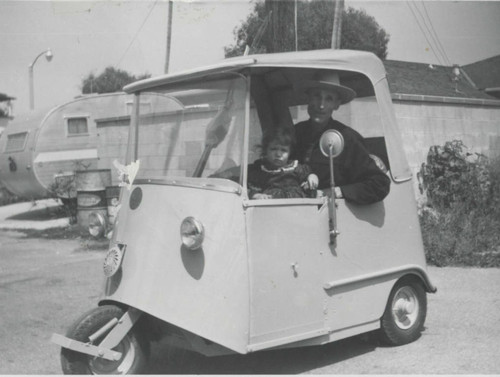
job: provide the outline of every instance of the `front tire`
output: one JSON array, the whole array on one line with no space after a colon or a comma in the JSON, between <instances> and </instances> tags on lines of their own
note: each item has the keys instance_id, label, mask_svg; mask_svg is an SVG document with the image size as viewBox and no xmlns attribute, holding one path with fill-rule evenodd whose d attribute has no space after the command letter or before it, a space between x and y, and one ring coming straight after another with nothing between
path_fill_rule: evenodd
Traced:
<instances>
[{"instance_id":1,"label":"front tire","mask_svg":"<svg viewBox=\"0 0 500 377\"><path fill-rule=\"evenodd\" d=\"M381 319L381 328L380 330L381 340L388 345L396 346L406 344L412 342L420 337L425 322L427 309L427 300L425 291L423 285L417 278L409 277L405 277L398 281L391 291L385 311Z\"/></svg>"},{"instance_id":2,"label":"front tire","mask_svg":"<svg viewBox=\"0 0 500 377\"><path fill-rule=\"evenodd\" d=\"M122 352L122 356L120 360L112 361L97 357L62 348L61 353L61 361L62 369L64 374L140 374L144 372L149 356L149 343L146 338L133 327L122 340L114 350ZM106 305L94 309L81 316L69 329L66 336L72 339L87 343L89 342L89 336L93 334L114 318L120 319L126 311L116 306L110 305ZM100 338L94 342L98 345L107 334L103 334Z\"/></svg>"}]
</instances>

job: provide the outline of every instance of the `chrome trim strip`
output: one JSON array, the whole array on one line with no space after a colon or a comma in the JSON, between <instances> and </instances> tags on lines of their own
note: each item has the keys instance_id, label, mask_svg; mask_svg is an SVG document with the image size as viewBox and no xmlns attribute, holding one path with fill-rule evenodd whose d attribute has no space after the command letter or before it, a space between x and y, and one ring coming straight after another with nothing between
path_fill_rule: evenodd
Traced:
<instances>
[{"instance_id":1,"label":"chrome trim strip","mask_svg":"<svg viewBox=\"0 0 500 377\"><path fill-rule=\"evenodd\" d=\"M437 288L431 283L426 271L421 267L417 265L405 265L403 266L389 269L373 273L362 275L356 277L335 281L328 282L323 285L324 290L328 290L341 287L347 285L371 280L382 277L388 276L405 272L405 273L413 271L422 278L428 288L429 292L434 293L437 291Z\"/></svg>"},{"instance_id":2,"label":"chrome trim strip","mask_svg":"<svg viewBox=\"0 0 500 377\"><path fill-rule=\"evenodd\" d=\"M328 329L320 329L311 331L294 335L284 337L259 343L251 344L247 346L247 351L252 352L282 345L312 338L325 335L328 335L329 331Z\"/></svg>"},{"instance_id":3,"label":"chrome trim strip","mask_svg":"<svg viewBox=\"0 0 500 377\"><path fill-rule=\"evenodd\" d=\"M248 179L248 162L249 145L250 123L250 94L251 76L247 76L245 81L247 84L246 90L245 107L245 112L244 129L243 152L242 161L243 159L243 167L242 171L243 177L242 185L245 197L248 197L247 183Z\"/></svg>"},{"instance_id":4,"label":"chrome trim strip","mask_svg":"<svg viewBox=\"0 0 500 377\"><path fill-rule=\"evenodd\" d=\"M246 199L242 202L244 207L257 207L268 206L283 206L306 205L323 205L327 202L328 198L326 196L321 198L292 198L270 199Z\"/></svg>"},{"instance_id":5,"label":"chrome trim strip","mask_svg":"<svg viewBox=\"0 0 500 377\"><path fill-rule=\"evenodd\" d=\"M134 186L139 185L157 185L176 186L194 188L204 189L217 191L228 192L237 194L241 194L242 190L240 185L238 188L230 188L225 186L213 184L197 184L191 183L177 179L163 178L165 179L136 179L134 182Z\"/></svg>"}]
</instances>

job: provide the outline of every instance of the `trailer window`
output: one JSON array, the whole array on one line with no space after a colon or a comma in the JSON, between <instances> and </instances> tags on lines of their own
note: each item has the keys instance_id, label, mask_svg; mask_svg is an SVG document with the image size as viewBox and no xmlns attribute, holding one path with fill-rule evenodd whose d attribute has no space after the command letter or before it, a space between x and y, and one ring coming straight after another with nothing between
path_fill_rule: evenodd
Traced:
<instances>
[{"instance_id":1,"label":"trailer window","mask_svg":"<svg viewBox=\"0 0 500 377\"><path fill-rule=\"evenodd\" d=\"M19 133L13 134L7 136L7 141L6 145L5 152L9 152L20 151L24 150L26 142L27 136L27 132L23 132Z\"/></svg>"},{"instance_id":2,"label":"trailer window","mask_svg":"<svg viewBox=\"0 0 500 377\"><path fill-rule=\"evenodd\" d=\"M67 132L68 136L88 135L88 121L87 117L76 117L74 118L67 118Z\"/></svg>"}]
</instances>

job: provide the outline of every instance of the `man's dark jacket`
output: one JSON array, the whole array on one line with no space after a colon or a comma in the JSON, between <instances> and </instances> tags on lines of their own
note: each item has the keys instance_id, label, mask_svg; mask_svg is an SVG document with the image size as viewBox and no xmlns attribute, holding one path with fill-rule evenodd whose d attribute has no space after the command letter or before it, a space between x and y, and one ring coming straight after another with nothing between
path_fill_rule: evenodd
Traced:
<instances>
[{"instance_id":1,"label":"man's dark jacket","mask_svg":"<svg viewBox=\"0 0 500 377\"><path fill-rule=\"evenodd\" d=\"M313 129L310 120L298 123L295 127L296 144L291 159L297 159L300 163L308 164L319 179L319 189L330 188L330 171L328 158L323 155L319 147L319 140L323 132L328 129L334 129L340 132L344 139L344 149L341 154L334 159L334 175L335 185L341 188L344 198L348 201L359 204L369 204L383 200L388 195L390 188L390 179L376 164L365 147L363 137L353 129L331 118L328 124L323 130L313 135L311 131Z\"/></svg>"}]
</instances>

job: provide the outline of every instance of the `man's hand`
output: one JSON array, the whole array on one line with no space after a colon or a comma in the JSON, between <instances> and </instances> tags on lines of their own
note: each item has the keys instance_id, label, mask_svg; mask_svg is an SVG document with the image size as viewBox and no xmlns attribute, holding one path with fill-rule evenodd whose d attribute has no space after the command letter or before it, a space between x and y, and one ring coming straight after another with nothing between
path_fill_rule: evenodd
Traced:
<instances>
[{"instance_id":1,"label":"man's hand","mask_svg":"<svg viewBox=\"0 0 500 377\"><path fill-rule=\"evenodd\" d=\"M318 187L319 181L318 177L314 174L310 174L307 178L307 181L303 183L302 183L301 187L306 190L314 190Z\"/></svg>"}]
</instances>

